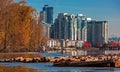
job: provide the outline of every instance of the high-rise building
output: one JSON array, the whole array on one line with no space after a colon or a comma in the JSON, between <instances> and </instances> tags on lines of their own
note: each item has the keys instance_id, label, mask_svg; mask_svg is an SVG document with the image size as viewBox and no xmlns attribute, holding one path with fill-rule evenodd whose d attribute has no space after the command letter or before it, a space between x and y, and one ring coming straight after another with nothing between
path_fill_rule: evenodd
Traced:
<instances>
[{"instance_id":1,"label":"high-rise building","mask_svg":"<svg viewBox=\"0 0 120 72\"><path fill-rule=\"evenodd\" d=\"M53 7L49 7L48 5L44 5L43 9L40 13L40 17L42 21L43 22L47 24L53 24Z\"/></svg>"},{"instance_id":2,"label":"high-rise building","mask_svg":"<svg viewBox=\"0 0 120 72\"><path fill-rule=\"evenodd\" d=\"M42 24L42 30L43 28L42 33L42 37L45 37L49 39L50 37L50 25L44 24Z\"/></svg>"},{"instance_id":3,"label":"high-rise building","mask_svg":"<svg viewBox=\"0 0 120 72\"><path fill-rule=\"evenodd\" d=\"M65 39L76 40L77 38L76 39L77 35L77 25L75 15L71 14L63 13L59 13L58 17L55 19L54 28L55 26L55 38L60 39Z\"/></svg>"},{"instance_id":4,"label":"high-rise building","mask_svg":"<svg viewBox=\"0 0 120 72\"><path fill-rule=\"evenodd\" d=\"M84 15L83 14L79 14L76 16L73 14L63 13L59 13L58 17L55 19L54 28L54 32L55 30L54 35L56 39L65 39L76 40L80 40L87 41L87 21Z\"/></svg>"},{"instance_id":5,"label":"high-rise building","mask_svg":"<svg viewBox=\"0 0 120 72\"><path fill-rule=\"evenodd\" d=\"M108 39L108 22L106 21L89 21L87 24L87 41L91 42L93 46L96 46L97 42L98 43L104 44L107 43Z\"/></svg>"},{"instance_id":6,"label":"high-rise building","mask_svg":"<svg viewBox=\"0 0 120 72\"><path fill-rule=\"evenodd\" d=\"M85 15L81 14L79 14L76 16L73 14L63 13L59 13L57 18L56 18L54 23L52 27L53 29L53 33L52 31L53 38L58 39L63 39L76 40L87 41L91 43L92 43L93 46L96 46L96 43L100 43L103 44L107 43L108 39L108 22L106 21L95 21L90 18L85 18Z\"/></svg>"},{"instance_id":7,"label":"high-rise building","mask_svg":"<svg viewBox=\"0 0 120 72\"><path fill-rule=\"evenodd\" d=\"M85 16L83 14L79 14L76 16L77 22L77 40L81 40L86 41L87 39L87 22Z\"/></svg>"}]
</instances>

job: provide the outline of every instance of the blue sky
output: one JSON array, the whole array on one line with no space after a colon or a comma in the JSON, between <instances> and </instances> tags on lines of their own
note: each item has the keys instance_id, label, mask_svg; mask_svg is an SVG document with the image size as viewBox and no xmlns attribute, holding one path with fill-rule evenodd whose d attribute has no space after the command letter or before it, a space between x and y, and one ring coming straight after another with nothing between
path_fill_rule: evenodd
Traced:
<instances>
[{"instance_id":1,"label":"blue sky","mask_svg":"<svg viewBox=\"0 0 120 72\"><path fill-rule=\"evenodd\" d=\"M81 13L85 15L86 17L90 17L95 20L107 20L109 23L109 36L120 36L120 0L25 0L28 2L28 6L29 5L36 9L38 12L42 10L42 8L44 5L48 5L54 7L54 18L56 18L58 14L58 13L65 12L74 14Z\"/></svg>"}]
</instances>

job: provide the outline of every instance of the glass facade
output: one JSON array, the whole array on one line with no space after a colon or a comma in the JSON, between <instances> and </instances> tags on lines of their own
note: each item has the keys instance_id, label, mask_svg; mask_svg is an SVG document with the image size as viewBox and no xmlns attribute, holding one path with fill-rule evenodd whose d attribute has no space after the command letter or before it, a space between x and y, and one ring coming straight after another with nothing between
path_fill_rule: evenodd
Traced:
<instances>
[{"instance_id":1,"label":"glass facade","mask_svg":"<svg viewBox=\"0 0 120 72\"><path fill-rule=\"evenodd\" d=\"M87 35L87 41L91 42L93 46L96 46L96 43L100 43L103 44L107 43L108 39L108 22L106 21L90 21L92 22L88 22L87 25L87 30L88 34Z\"/></svg>"},{"instance_id":2,"label":"glass facade","mask_svg":"<svg viewBox=\"0 0 120 72\"><path fill-rule=\"evenodd\" d=\"M87 36L87 22L85 16L82 14L78 14L76 18L77 18L77 40L81 40L86 41L87 39L86 40Z\"/></svg>"},{"instance_id":3,"label":"glass facade","mask_svg":"<svg viewBox=\"0 0 120 72\"><path fill-rule=\"evenodd\" d=\"M49 24L53 24L53 7L49 7L48 5L44 5L43 10L39 13L41 14L39 15L44 14L44 18L43 16L44 20L43 21L45 22L43 23Z\"/></svg>"},{"instance_id":4,"label":"glass facade","mask_svg":"<svg viewBox=\"0 0 120 72\"><path fill-rule=\"evenodd\" d=\"M57 18L56 20L58 21L55 21L56 33L59 33L56 35L59 35L54 37L58 37L59 36L58 40L59 39L63 39L78 40L86 40L86 34L87 36L86 32L87 34L86 27L86 23L85 16L76 16L73 14L60 13ZM82 35L83 33L83 37Z\"/></svg>"},{"instance_id":5,"label":"glass facade","mask_svg":"<svg viewBox=\"0 0 120 72\"><path fill-rule=\"evenodd\" d=\"M60 13L59 13L57 18L55 19L54 28L54 38L57 39L63 39L68 40L66 39L72 40L76 40L87 41L91 43L92 43L93 46L95 46L97 42L99 42L103 44L107 42L108 40L108 22L106 21L92 21L91 18L87 19L83 14L78 14L76 17L74 14Z\"/></svg>"}]
</instances>

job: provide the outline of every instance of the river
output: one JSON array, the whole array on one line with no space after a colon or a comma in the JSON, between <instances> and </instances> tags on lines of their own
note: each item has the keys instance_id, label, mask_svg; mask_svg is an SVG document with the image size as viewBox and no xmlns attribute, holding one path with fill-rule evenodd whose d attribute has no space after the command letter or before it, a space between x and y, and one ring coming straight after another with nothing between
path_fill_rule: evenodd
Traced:
<instances>
[{"instance_id":1,"label":"river","mask_svg":"<svg viewBox=\"0 0 120 72\"><path fill-rule=\"evenodd\" d=\"M0 63L0 65L9 66L22 66L27 68L36 69L37 71L38 72L120 72L120 68L105 67L56 67L52 66L52 63L25 63L14 62L10 63Z\"/></svg>"}]
</instances>

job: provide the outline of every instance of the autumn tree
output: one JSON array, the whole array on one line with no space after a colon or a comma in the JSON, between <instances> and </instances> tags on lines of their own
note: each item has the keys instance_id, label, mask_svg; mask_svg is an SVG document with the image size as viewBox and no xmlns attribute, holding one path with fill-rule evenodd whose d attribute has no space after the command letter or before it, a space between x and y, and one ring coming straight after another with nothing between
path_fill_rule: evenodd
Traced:
<instances>
[{"instance_id":1,"label":"autumn tree","mask_svg":"<svg viewBox=\"0 0 120 72\"><path fill-rule=\"evenodd\" d=\"M45 37L42 37L42 26L43 28L41 21L39 21L39 17L37 11L33 8L29 6L28 6L25 0L21 0L20 2L15 2L12 0L0 0L0 51L8 51L6 52L11 51L33 51L38 49L38 46L42 44L44 40Z\"/></svg>"},{"instance_id":2,"label":"autumn tree","mask_svg":"<svg viewBox=\"0 0 120 72\"><path fill-rule=\"evenodd\" d=\"M7 16L8 16L8 14L9 10L7 9L6 8L13 3L13 0L0 0L0 51L4 50L6 48L7 44L7 33L9 20Z\"/></svg>"},{"instance_id":3,"label":"autumn tree","mask_svg":"<svg viewBox=\"0 0 120 72\"><path fill-rule=\"evenodd\" d=\"M39 21L39 18L38 13L34 13L34 16L31 21L31 28L32 32L31 37L30 41L31 39L30 43L30 47L35 48L33 49L38 50L40 45L42 44L42 31L43 27L41 21Z\"/></svg>"},{"instance_id":4,"label":"autumn tree","mask_svg":"<svg viewBox=\"0 0 120 72\"><path fill-rule=\"evenodd\" d=\"M34 11L34 9L28 6L27 7L25 2L21 2L19 3L15 3L11 5L12 9L12 11L10 13L10 21L11 25L9 27L9 34L11 38L10 41L11 44L12 42L12 45L10 44L11 47L16 49L19 50L23 48L28 48L29 46L30 32L31 34L30 25L30 20L32 15L31 14L32 11Z\"/></svg>"}]
</instances>

